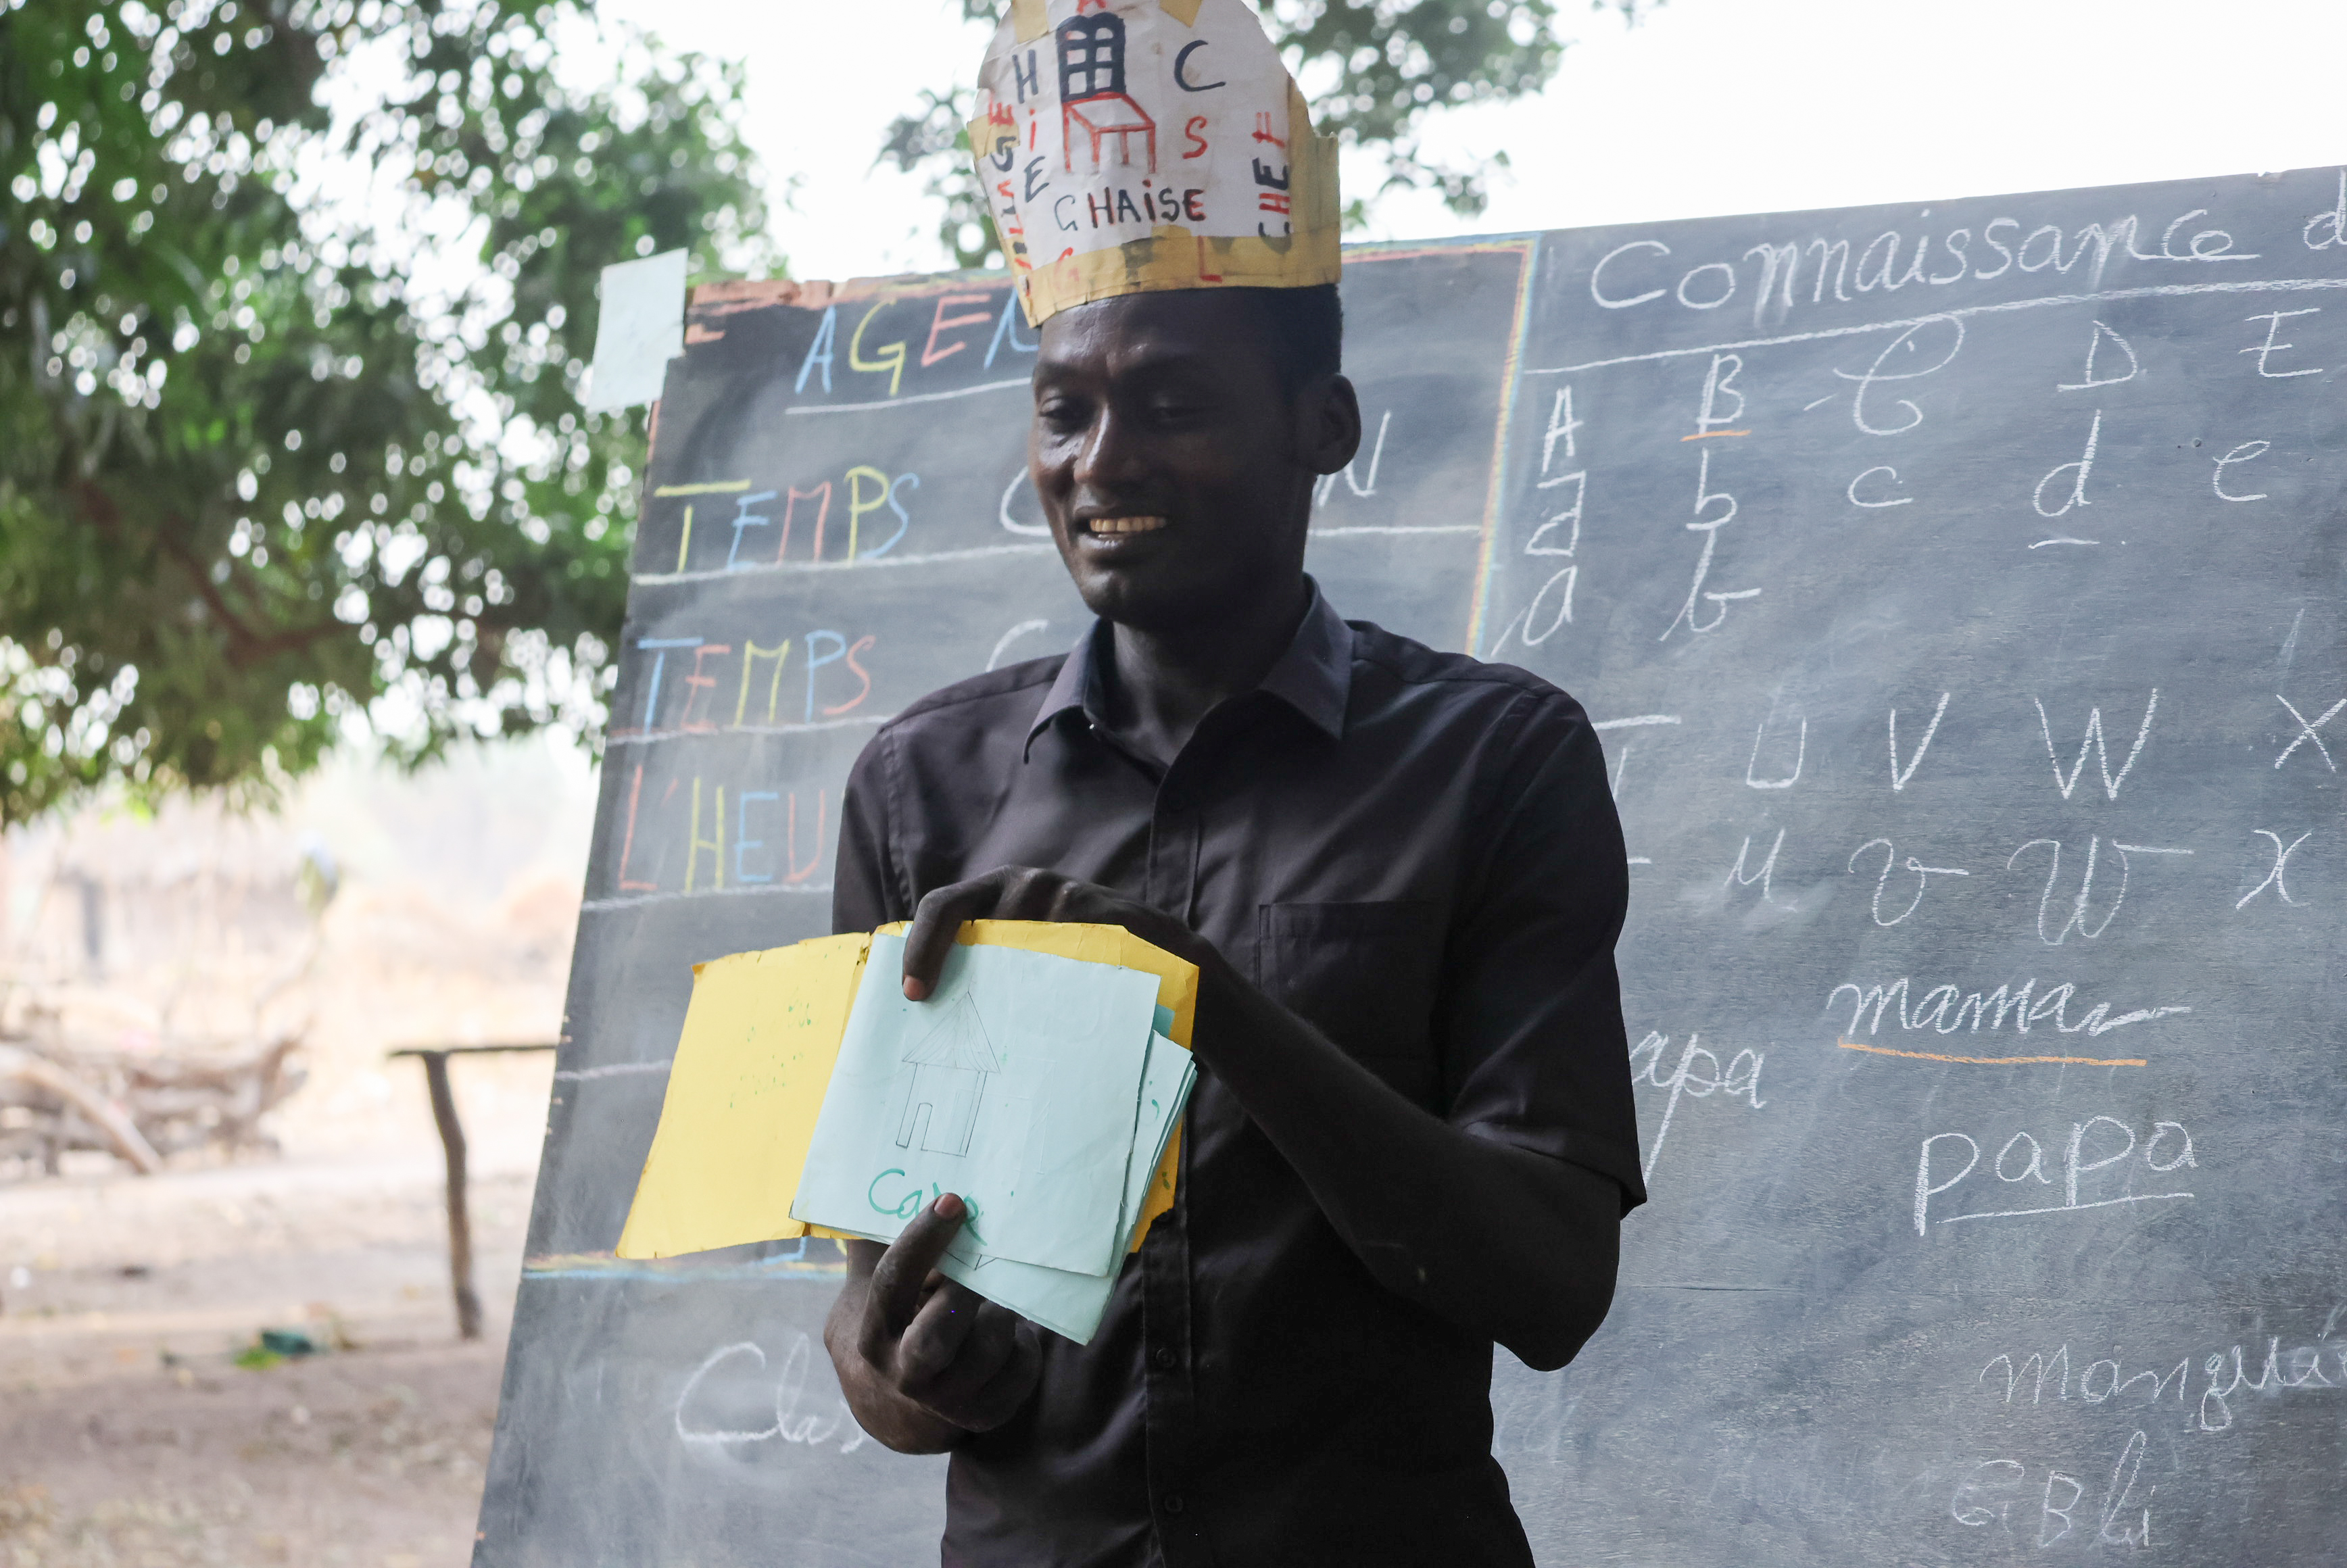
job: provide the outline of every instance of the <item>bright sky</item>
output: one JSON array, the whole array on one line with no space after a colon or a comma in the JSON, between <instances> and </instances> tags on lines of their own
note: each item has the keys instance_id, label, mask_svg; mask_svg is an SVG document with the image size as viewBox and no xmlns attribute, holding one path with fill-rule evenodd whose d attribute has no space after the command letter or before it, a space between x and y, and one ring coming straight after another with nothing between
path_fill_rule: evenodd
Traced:
<instances>
[{"instance_id":1,"label":"bright sky","mask_svg":"<svg viewBox=\"0 0 2347 1568\"><path fill-rule=\"evenodd\" d=\"M2339 0L1673 0L1634 28L1609 14L1574 14L1566 24L1579 40L1540 99L1439 119L1430 144L1452 159L1504 149L1512 159L1484 217L1462 222L1430 197L1389 197L1366 238L1411 238L1900 201L2268 170L2347 161L2336 78L2347 53L2347 5ZM774 231L796 277L832 278L942 267L932 208L913 180L870 167L888 119L911 106L920 87L972 82L988 29L961 25L954 0L602 0L602 12L649 26L673 46L747 62L750 137L774 181L802 176L794 208L777 211ZM1374 166L1354 162L1346 172L1360 190Z\"/></svg>"}]
</instances>

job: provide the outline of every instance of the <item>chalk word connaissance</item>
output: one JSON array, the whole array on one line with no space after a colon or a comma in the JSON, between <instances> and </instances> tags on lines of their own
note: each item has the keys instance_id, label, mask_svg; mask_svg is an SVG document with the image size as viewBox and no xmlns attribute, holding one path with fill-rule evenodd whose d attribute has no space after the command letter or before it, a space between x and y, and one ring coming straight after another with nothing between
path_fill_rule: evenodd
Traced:
<instances>
[{"instance_id":1,"label":"chalk word connaissance","mask_svg":"<svg viewBox=\"0 0 2347 1568\"><path fill-rule=\"evenodd\" d=\"M2279 1336L2271 1336L2256 1378L2248 1377L2249 1357L2239 1343L2199 1359L2200 1392L2193 1399L2194 1355L2181 1356L2164 1371L2165 1359L2128 1376L2118 1355L2096 1359L2074 1374L2067 1343L2051 1355L2032 1351L2016 1365L2009 1352L1993 1357L1978 1372L1973 1384L2007 1405L2069 1401L2075 1394L2081 1405L2113 1405L2138 1398L2145 1408L2157 1408L2172 1393L2186 1430L2212 1434L2230 1430L2238 1419L2233 1402L2246 1390L2273 1399L2292 1392L2314 1393L2347 1388L2347 1341L2332 1342L2329 1337L2342 1312L2335 1308L2317 1341L2298 1345L2285 1358ZM2326 1358L2334 1363L2335 1377L2323 1371Z\"/></svg>"},{"instance_id":2,"label":"chalk word connaissance","mask_svg":"<svg viewBox=\"0 0 2347 1568\"><path fill-rule=\"evenodd\" d=\"M2093 1518L2078 1517L2090 1500L2087 1482L2051 1465L2045 1467L2042 1485L2035 1481L2035 1468L2016 1460L2002 1458L1978 1462L1954 1490L1948 1508L1957 1524L1980 1529L1994 1525L2008 1534L2014 1532L2015 1505L2021 1507L2024 1534L2042 1551L2087 1530L2093 1533L2076 1536L2082 1544L2147 1548L2152 1544L2150 1503L2158 1487L2142 1485L2141 1471L2148 1443L2147 1434L2137 1430L2123 1447Z\"/></svg>"},{"instance_id":3,"label":"chalk word connaissance","mask_svg":"<svg viewBox=\"0 0 2347 1568\"><path fill-rule=\"evenodd\" d=\"M2190 1007L2161 1006L2137 1009L2111 1017L2112 1003L2098 1003L2074 1023L2065 1017L2077 988L2070 982L2060 983L2037 995L2035 979L2026 980L2016 989L2004 983L1988 992L1966 992L1952 983L1935 986L1911 1003L1911 979L1903 976L1887 985L1845 982L1834 988L1826 1005L1829 1010L1847 994L1855 1001L1848 1033L1862 1041L1881 1031L1887 1013L1894 1018L1901 1030L1912 1032L1929 1029L1943 1035L1962 1031L2001 1030L2009 1020L2019 1033L2027 1034L2034 1025L2047 1021L2061 1033L2097 1036L2121 1027L2190 1013Z\"/></svg>"},{"instance_id":4,"label":"chalk word connaissance","mask_svg":"<svg viewBox=\"0 0 2347 1568\"><path fill-rule=\"evenodd\" d=\"M2098 1114L2071 1125L2057 1162L2058 1177L2046 1172L2046 1150L2031 1132L2016 1132L2004 1143L1989 1167L1999 1183L2022 1189L2021 1206L1938 1215L1938 1225L2087 1210L2147 1202L2191 1199L2189 1191L2127 1192L2097 1198L2081 1195L2099 1172L2118 1172L2132 1188L2135 1163L2164 1180L2155 1184L2171 1188L2185 1178L2177 1173L2198 1166L2191 1134L2179 1122L2157 1121L2145 1138L2126 1122ZM1965 1132L1933 1133L1922 1141L1915 1176L1912 1215L1917 1235L1927 1235L1935 1217L1930 1213L1932 1201L1963 1184L1981 1170L1983 1145ZM2031 1184L2059 1189L2060 1202L2031 1203ZM1943 1174L1958 1157L1963 1166ZM1962 1144L1964 1153L1957 1157L1953 1146Z\"/></svg>"},{"instance_id":5,"label":"chalk word connaissance","mask_svg":"<svg viewBox=\"0 0 2347 1568\"><path fill-rule=\"evenodd\" d=\"M1976 236L1968 226L1916 236L1911 244L1899 231L1886 231L1859 250L1847 238L1753 245L1733 261L1715 260L1686 266L1659 240L1637 239L1610 249L1591 269L1587 284L1594 302L1606 310L1632 310L1669 299L1691 312L1717 311L1740 296L1751 301L1755 326L1784 323L1806 289L1808 304L1823 305L1829 294L1842 303L1879 290L1887 295L1914 282L1935 288L2049 271L2065 277L2085 260L2086 287L2099 290L2106 266L2116 255L2144 262L2210 264L2257 260L2254 254L2234 251L2231 235L2216 228L2190 229L2207 210L2193 210L2167 223L2154 251L2144 250L2145 228L2132 214L2109 224L2089 223L2070 233L2050 222L2024 231L2021 220L2002 216L1986 222Z\"/></svg>"},{"instance_id":6,"label":"chalk word connaissance","mask_svg":"<svg viewBox=\"0 0 2347 1568\"><path fill-rule=\"evenodd\" d=\"M1691 1034L1672 1072L1665 1076L1660 1064L1670 1044L1669 1038L1651 1030L1629 1054L1634 1084L1643 1082L1668 1091L1663 1114L1642 1169L1642 1175L1650 1176L1671 1128L1681 1096L1705 1100L1717 1091L1725 1099L1742 1099L1756 1112L1767 1103L1760 1096L1759 1080L1765 1059L1764 1053L1747 1049L1738 1050L1723 1070L1717 1054L1699 1045L1699 1034Z\"/></svg>"},{"instance_id":7,"label":"chalk word connaissance","mask_svg":"<svg viewBox=\"0 0 2347 1568\"><path fill-rule=\"evenodd\" d=\"M809 1336L794 1331L791 1346L776 1376L772 1397L773 1423L756 1430L719 1428L702 1423L692 1412L695 1397L720 1369L747 1358L762 1370L768 1364L765 1351L754 1342L735 1343L712 1351L684 1381L671 1414L678 1440L691 1447L724 1448L781 1440L815 1448L839 1438L838 1452L852 1453L867 1440L835 1390L828 1417L799 1414L814 1358Z\"/></svg>"}]
</instances>

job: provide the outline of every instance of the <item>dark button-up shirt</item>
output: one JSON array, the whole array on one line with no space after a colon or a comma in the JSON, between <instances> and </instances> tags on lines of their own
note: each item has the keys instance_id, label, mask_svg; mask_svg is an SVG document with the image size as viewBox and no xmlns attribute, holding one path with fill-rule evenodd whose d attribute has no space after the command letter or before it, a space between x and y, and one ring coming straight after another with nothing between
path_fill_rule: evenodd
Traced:
<instances>
[{"instance_id":1,"label":"dark button-up shirt","mask_svg":"<svg viewBox=\"0 0 2347 1568\"><path fill-rule=\"evenodd\" d=\"M1010 667L933 693L882 729L856 764L846 795L835 897L835 928L853 931L910 917L925 892L1010 864L1040 866L1093 882L1182 918L1253 979L1419 1106L1467 1132L1584 1166L1619 1183L1625 1208L1644 1200L1613 947L1625 910L1626 861L1595 734L1576 702L1528 672L1444 653L1336 614L1317 591L1291 646L1255 692L1216 708L1167 767L1128 751L1106 728L1101 661L1110 655L1103 624L1071 655ZM945 1563L990 1565L1529 1564L1531 1557L1491 1449L1491 1344L1379 1286L1225 1084L1203 1071L1188 1109L1176 1205L1124 1267L1102 1328L1084 1348L1048 1335L1040 1389L1009 1425L966 1440L950 1460Z\"/></svg>"}]
</instances>

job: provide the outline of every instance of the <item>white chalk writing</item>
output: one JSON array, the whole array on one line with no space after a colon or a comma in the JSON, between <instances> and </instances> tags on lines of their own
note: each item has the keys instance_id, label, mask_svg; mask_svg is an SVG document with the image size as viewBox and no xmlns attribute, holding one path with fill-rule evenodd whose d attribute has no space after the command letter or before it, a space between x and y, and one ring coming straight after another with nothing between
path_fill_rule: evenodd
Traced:
<instances>
[{"instance_id":1,"label":"white chalk writing","mask_svg":"<svg viewBox=\"0 0 2347 1568\"><path fill-rule=\"evenodd\" d=\"M1759 1080L1765 1059L1764 1053L1747 1049L1737 1051L1723 1071L1717 1054L1699 1045L1700 1034L1690 1034L1674 1069L1666 1078L1660 1064L1671 1040L1658 1032L1650 1031L1629 1054L1634 1083L1646 1083L1668 1092L1663 1114L1641 1172L1650 1178L1683 1096L1706 1100L1716 1091L1725 1099L1743 1099L1752 1111L1762 1109L1766 1103L1759 1093Z\"/></svg>"},{"instance_id":2,"label":"white chalk writing","mask_svg":"<svg viewBox=\"0 0 2347 1568\"><path fill-rule=\"evenodd\" d=\"M2075 1023L2065 1017L2077 988L2065 981L2036 995L2034 977L2016 988L2003 983L1990 992L1965 991L1952 983L1935 986L1910 1003L1911 979L1903 976L1886 986L1844 982L1834 989L1826 1006L1830 1009L1847 991L1855 1001L1848 1033L1862 1040L1881 1031L1888 1012L1903 1030L1919 1031L1929 1028L1940 1033L2003 1030L2009 1019L2017 1031L2025 1034L2037 1023L2049 1022L2060 1032L2096 1036L2125 1026L2189 1013L2189 1006L2155 1006L2111 1016L2112 1003L2098 1003Z\"/></svg>"}]
</instances>

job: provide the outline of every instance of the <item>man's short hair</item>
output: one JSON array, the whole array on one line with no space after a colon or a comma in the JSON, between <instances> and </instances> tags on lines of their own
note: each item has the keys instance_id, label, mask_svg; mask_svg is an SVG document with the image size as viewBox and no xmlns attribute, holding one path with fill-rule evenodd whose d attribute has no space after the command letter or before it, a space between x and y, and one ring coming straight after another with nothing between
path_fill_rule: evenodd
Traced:
<instances>
[{"instance_id":1,"label":"man's short hair","mask_svg":"<svg viewBox=\"0 0 2347 1568\"><path fill-rule=\"evenodd\" d=\"M1235 290L1252 298L1268 331L1270 344L1283 391L1292 396L1315 381L1342 373L1343 313L1338 286L1333 283L1297 288L1246 288Z\"/></svg>"}]
</instances>

